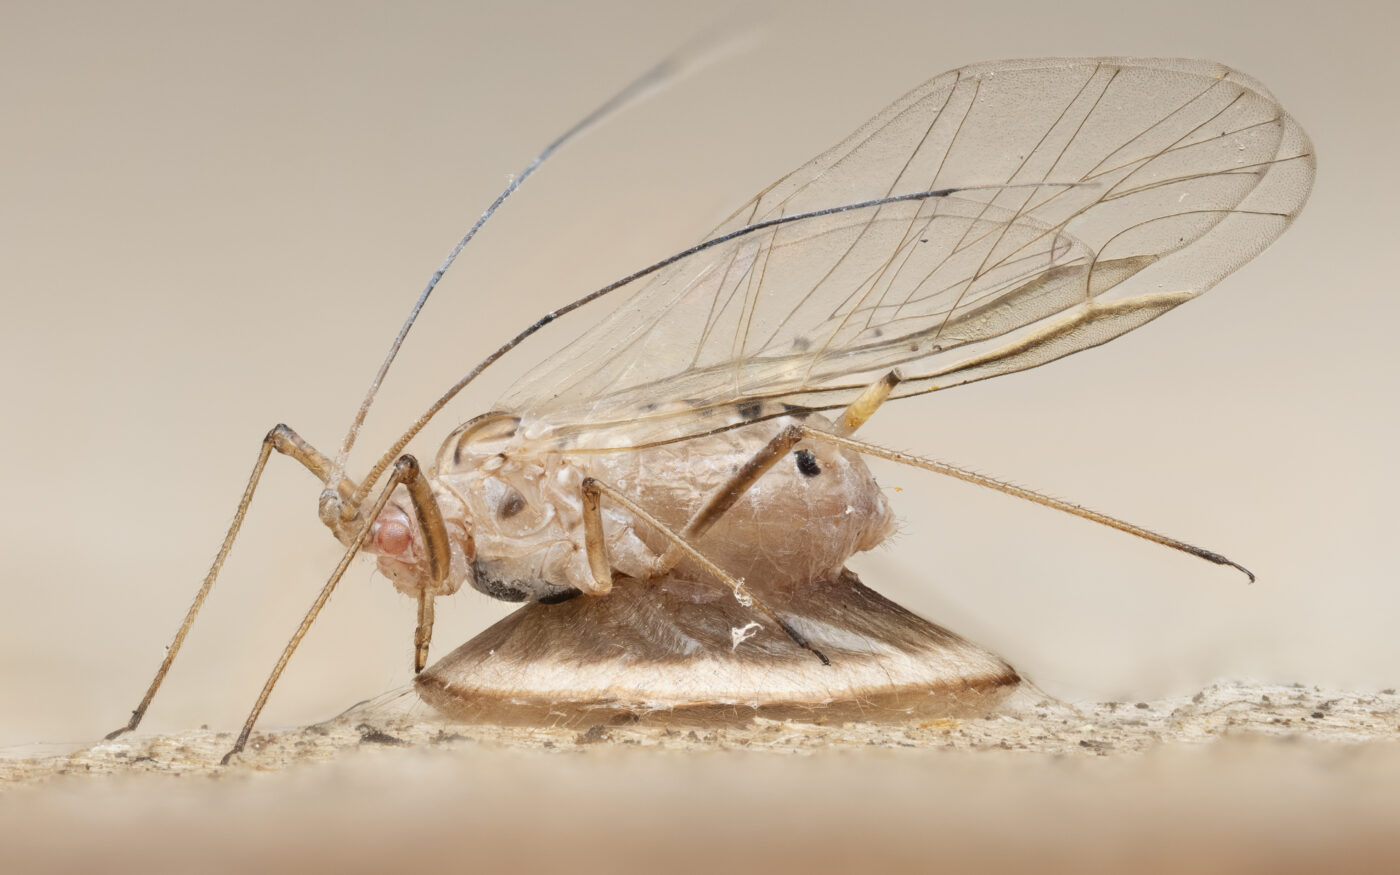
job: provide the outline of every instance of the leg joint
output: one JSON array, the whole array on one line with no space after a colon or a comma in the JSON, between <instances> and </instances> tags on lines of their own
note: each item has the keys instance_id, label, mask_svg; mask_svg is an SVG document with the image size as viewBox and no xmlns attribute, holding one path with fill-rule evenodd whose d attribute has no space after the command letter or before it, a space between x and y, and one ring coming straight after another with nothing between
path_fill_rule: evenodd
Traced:
<instances>
[{"instance_id":1,"label":"leg joint","mask_svg":"<svg viewBox=\"0 0 1400 875\"><path fill-rule=\"evenodd\" d=\"M283 423L278 423L265 436L264 443L285 454L290 454L288 451L303 444L299 437L290 427Z\"/></svg>"}]
</instances>

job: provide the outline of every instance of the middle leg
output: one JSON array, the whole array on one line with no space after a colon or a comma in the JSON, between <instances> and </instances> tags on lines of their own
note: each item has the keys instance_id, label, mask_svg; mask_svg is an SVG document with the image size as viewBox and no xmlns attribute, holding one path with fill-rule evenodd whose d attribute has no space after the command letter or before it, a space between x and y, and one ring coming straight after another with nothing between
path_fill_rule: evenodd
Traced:
<instances>
[{"instance_id":1,"label":"middle leg","mask_svg":"<svg viewBox=\"0 0 1400 875\"><path fill-rule=\"evenodd\" d=\"M601 497L605 495L662 535L673 544L671 548L692 559L708 573L732 590L736 599L744 606L755 610L775 623L792 641L813 654L826 666L831 661L773 609L746 589L743 583L722 569L678 533L619 491L592 476L582 482L585 543L591 572L604 593L612 587L612 569L608 557L601 512Z\"/></svg>"}]
</instances>

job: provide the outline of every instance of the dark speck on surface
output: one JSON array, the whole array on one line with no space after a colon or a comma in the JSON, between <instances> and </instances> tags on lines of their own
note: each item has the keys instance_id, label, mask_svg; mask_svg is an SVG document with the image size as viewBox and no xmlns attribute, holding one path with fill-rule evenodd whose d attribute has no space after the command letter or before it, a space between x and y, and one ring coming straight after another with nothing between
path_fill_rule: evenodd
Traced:
<instances>
[{"instance_id":1,"label":"dark speck on surface","mask_svg":"<svg viewBox=\"0 0 1400 875\"><path fill-rule=\"evenodd\" d=\"M404 740L363 723L359 728L361 732L360 737L361 743L369 744L402 745L407 744Z\"/></svg>"},{"instance_id":2,"label":"dark speck on surface","mask_svg":"<svg viewBox=\"0 0 1400 875\"><path fill-rule=\"evenodd\" d=\"M575 741L578 744L591 744L600 742L607 739L607 733L605 727L601 724L595 724L585 732L578 735Z\"/></svg>"}]
</instances>

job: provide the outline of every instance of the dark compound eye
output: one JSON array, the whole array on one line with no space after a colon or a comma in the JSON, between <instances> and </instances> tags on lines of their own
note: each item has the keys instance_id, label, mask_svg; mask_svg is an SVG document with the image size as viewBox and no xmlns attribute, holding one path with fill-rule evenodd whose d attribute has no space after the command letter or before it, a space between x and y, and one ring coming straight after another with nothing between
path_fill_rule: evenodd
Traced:
<instances>
[{"instance_id":1,"label":"dark compound eye","mask_svg":"<svg viewBox=\"0 0 1400 875\"><path fill-rule=\"evenodd\" d=\"M797 468L801 474L809 478L817 476L821 473L821 469L814 455L808 450L804 449L800 449L794 452Z\"/></svg>"},{"instance_id":2,"label":"dark compound eye","mask_svg":"<svg viewBox=\"0 0 1400 875\"><path fill-rule=\"evenodd\" d=\"M498 514L500 518L507 519L517 514L525 508L526 503L522 496L515 490L510 490L503 498L498 509Z\"/></svg>"}]
</instances>

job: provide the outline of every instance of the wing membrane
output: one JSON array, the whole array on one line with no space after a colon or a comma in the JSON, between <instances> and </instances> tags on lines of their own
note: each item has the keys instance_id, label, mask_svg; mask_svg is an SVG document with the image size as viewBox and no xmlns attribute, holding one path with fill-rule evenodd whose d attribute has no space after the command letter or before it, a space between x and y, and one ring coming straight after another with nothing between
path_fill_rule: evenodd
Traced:
<instances>
[{"instance_id":1,"label":"wing membrane","mask_svg":"<svg viewBox=\"0 0 1400 875\"><path fill-rule=\"evenodd\" d=\"M1028 368L1117 337L1206 290L1276 239L1303 204L1311 187L1313 161L1307 137L1259 84L1213 62L1091 59L997 62L940 75L889 107L839 145L766 189L713 233L711 239L777 218L901 195L947 190L945 195L844 211L754 230L676 262L616 293L627 297L613 313L525 376L502 400L501 409L521 415L536 435L552 434L582 448L620 447L701 432L763 414L765 401L814 408L843 407L880 375L898 366L905 378L895 395L905 396Z\"/></svg>"}]
</instances>

